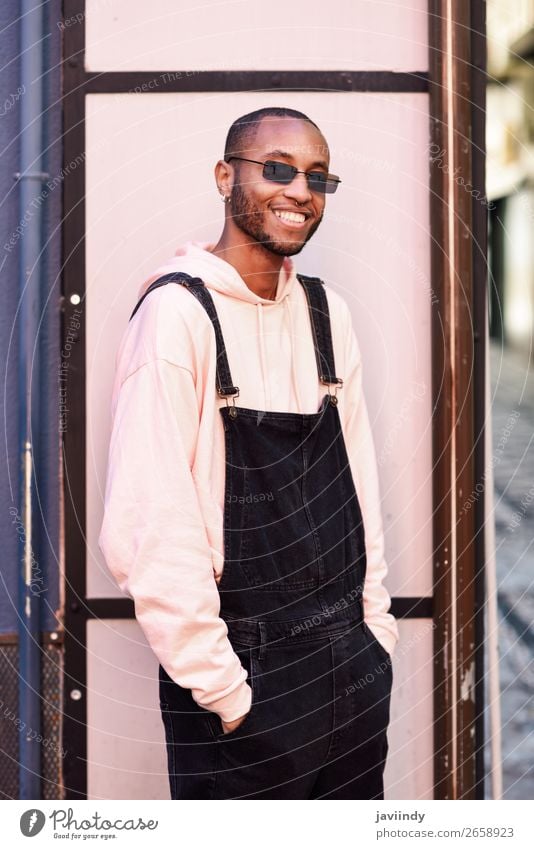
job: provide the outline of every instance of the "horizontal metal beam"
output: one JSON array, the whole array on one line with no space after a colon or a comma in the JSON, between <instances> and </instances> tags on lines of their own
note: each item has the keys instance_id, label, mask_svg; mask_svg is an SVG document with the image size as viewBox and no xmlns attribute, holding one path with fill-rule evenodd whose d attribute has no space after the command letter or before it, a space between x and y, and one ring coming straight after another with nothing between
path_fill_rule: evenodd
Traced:
<instances>
[{"instance_id":1,"label":"horizontal metal beam","mask_svg":"<svg viewBox=\"0 0 534 849\"><path fill-rule=\"evenodd\" d=\"M78 602L72 602L71 607L71 612L87 619L135 619L134 601L128 598L91 598ZM397 597L392 599L391 613L397 618L403 619L424 618L433 618L433 597Z\"/></svg>"},{"instance_id":2,"label":"horizontal metal beam","mask_svg":"<svg viewBox=\"0 0 534 849\"><path fill-rule=\"evenodd\" d=\"M79 72L78 93L133 93L248 92L266 91L351 92L427 92L429 88L428 73L419 71L408 72L374 71L269 71L265 70L243 71L206 71L190 70L159 71L96 72Z\"/></svg>"},{"instance_id":3,"label":"horizontal metal beam","mask_svg":"<svg viewBox=\"0 0 534 849\"><path fill-rule=\"evenodd\" d=\"M42 646L53 645L58 645L63 643L63 629L59 629L55 631L44 631L40 632L40 643ZM0 635L0 646L7 646L18 645L19 639L19 634L16 632L7 632Z\"/></svg>"}]
</instances>

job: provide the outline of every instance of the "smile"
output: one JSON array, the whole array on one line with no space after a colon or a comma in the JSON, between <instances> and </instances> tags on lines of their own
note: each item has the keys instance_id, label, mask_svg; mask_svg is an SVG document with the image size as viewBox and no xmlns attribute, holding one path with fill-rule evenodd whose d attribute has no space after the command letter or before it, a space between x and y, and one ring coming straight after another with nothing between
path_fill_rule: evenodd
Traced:
<instances>
[{"instance_id":1,"label":"smile","mask_svg":"<svg viewBox=\"0 0 534 849\"><path fill-rule=\"evenodd\" d=\"M306 216L302 213L278 210L273 210L275 216L287 226L296 229L302 229L306 222Z\"/></svg>"}]
</instances>

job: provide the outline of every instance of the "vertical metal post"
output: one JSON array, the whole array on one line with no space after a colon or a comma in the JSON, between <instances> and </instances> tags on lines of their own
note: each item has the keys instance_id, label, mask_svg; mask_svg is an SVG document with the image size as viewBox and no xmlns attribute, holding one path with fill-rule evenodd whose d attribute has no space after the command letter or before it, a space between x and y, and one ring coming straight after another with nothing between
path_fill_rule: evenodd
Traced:
<instances>
[{"instance_id":1,"label":"vertical metal post","mask_svg":"<svg viewBox=\"0 0 534 849\"><path fill-rule=\"evenodd\" d=\"M38 456L40 426L39 415L39 336L42 240L42 181L46 176L42 169L43 151L42 133L43 111L42 77L43 73L43 7L39 0L23 0L20 23L21 45L21 81L24 94L21 99L20 170L17 176L20 188L20 221L23 228L20 239L20 282L19 336L20 344L19 389L20 416L19 433L19 510L24 533L20 535L19 550L20 565L18 615L19 653L19 716L25 730L20 734L19 763L19 795L21 799L41 799L41 745L39 741L41 726L40 663L41 651L40 595L35 589L34 551L35 547L34 486L36 460Z\"/></svg>"},{"instance_id":2,"label":"vertical metal post","mask_svg":"<svg viewBox=\"0 0 534 849\"><path fill-rule=\"evenodd\" d=\"M65 21L76 21L76 26L67 26L63 33L63 139L64 169L68 175L63 182L63 202L62 241L64 245L62 335L64 340L73 309L77 307L78 341L71 351L65 373L69 413L68 424L62 431L63 471L66 484L63 501L66 568L64 622L65 632L63 736L69 753L64 759L63 764L66 799L83 799L87 798L87 676L86 635L86 494L85 321L85 117L84 65L86 4L84 0L64 0L63 9Z\"/></svg>"},{"instance_id":3,"label":"vertical metal post","mask_svg":"<svg viewBox=\"0 0 534 849\"><path fill-rule=\"evenodd\" d=\"M487 520L486 489L486 330L489 305L487 263L488 221L488 208L485 189L486 73L486 0L471 0L471 54L472 146L473 220L472 224L473 278L473 317L475 329L474 336L474 459L475 489L479 495L473 507L476 531L475 536L475 572L474 579L475 601L475 659L476 749L475 753L476 779L475 796L479 799L485 799L485 735L484 726L485 704L485 631L486 585L486 524Z\"/></svg>"},{"instance_id":4,"label":"vertical metal post","mask_svg":"<svg viewBox=\"0 0 534 849\"><path fill-rule=\"evenodd\" d=\"M431 142L430 152L431 218L432 245L431 258L433 287L432 312L433 431L434 595L435 603L434 682L435 798L448 799L474 798L475 772L475 733L474 576L475 570L474 513L468 500L476 496L474 468L473 329L472 176L471 119L472 115L470 14L471 0L429 0L429 22Z\"/></svg>"}]
</instances>

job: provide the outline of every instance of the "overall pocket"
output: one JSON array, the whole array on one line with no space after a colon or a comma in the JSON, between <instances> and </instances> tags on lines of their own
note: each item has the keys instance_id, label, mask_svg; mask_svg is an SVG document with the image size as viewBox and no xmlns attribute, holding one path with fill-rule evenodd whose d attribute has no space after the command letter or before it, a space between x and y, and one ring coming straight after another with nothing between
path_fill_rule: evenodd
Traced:
<instances>
[{"instance_id":1,"label":"overall pocket","mask_svg":"<svg viewBox=\"0 0 534 849\"><path fill-rule=\"evenodd\" d=\"M363 621L363 628L367 638L369 642L373 645L380 655L383 663L387 663L387 665L391 667L392 662L392 658L389 653L376 637L372 631L367 624Z\"/></svg>"}]
</instances>

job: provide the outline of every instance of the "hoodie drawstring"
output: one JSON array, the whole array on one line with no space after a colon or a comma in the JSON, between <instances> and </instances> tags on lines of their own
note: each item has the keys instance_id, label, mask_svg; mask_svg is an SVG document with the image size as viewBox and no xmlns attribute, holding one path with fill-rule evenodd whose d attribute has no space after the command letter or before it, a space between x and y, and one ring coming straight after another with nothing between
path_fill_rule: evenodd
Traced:
<instances>
[{"instance_id":1,"label":"hoodie drawstring","mask_svg":"<svg viewBox=\"0 0 534 849\"><path fill-rule=\"evenodd\" d=\"M296 371L295 352L296 349L293 330L293 322L291 309L290 298L286 297L283 301L287 306L289 321L289 331L291 343L291 376L298 407L298 412L303 413L301 398L299 392L299 383Z\"/></svg>"}]
</instances>

